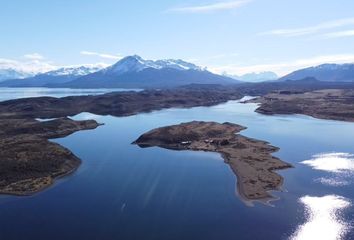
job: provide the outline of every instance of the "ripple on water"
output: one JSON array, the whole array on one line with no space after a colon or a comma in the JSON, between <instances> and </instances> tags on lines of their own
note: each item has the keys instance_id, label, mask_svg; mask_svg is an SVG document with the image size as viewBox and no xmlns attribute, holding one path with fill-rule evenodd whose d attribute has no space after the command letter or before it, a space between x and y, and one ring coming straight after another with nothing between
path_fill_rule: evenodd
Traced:
<instances>
[{"instance_id":1,"label":"ripple on water","mask_svg":"<svg viewBox=\"0 0 354 240\"><path fill-rule=\"evenodd\" d=\"M344 209L350 206L351 204L349 200L343 197L335 195L325 195L327 196L320 197L304 196L299 200L305 207L306 222L299 226L290 238L290 240L311 240L315 239L328 240L337 240L344 239L345 234L347 233L350 227L350 224L344 221L343 217L341 216Z\"/></svg>"},{"instance_id":2,"label":"ripple on water","mask_svg":"<svg viewBox=\"0 0 354 240\"><path fill-rule=\"evenodd\" d=\"M351 183L347 180L343 179L339 177L321 177L316 179L315 178L315 182L319 182L323 184L324 185L332 186L337 187L349 185Z\"/></svg>"}]
</instances>

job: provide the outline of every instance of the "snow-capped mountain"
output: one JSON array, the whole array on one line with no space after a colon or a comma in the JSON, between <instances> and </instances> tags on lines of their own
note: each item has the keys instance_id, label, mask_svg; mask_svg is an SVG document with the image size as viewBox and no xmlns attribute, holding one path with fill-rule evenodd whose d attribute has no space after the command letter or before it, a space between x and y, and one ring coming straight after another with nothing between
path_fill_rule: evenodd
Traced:
<instances>
[{"instance_id":1,"label":"snow-capped mountain","mask_svg":"<svg viewBox=\"0 0 354 240\"><path fill-rule=\"evenodd\" d=\"M227 75L226 73L226 76L229 76L235 79L247 82L260 82L274 80L278 79L278 77L276 73L269 71L264 71L266 72L262 72L256 73L257 72L247 73L243 75Z\"/></svg>"},{"instance_id":2,"label":"snow-capped mountain","mask_svg":"<svg viewBox=\"0 0 354 240\"><path fill-rule=\"evenodd\" d=\"M63 87L88 88L99 88L104 87L111 88L115 87L122 88L151 88L172 87L191 84L233 84L238 83L238 81L225 76L214 74L192 63L181 60L167 59L169 60L146 60L136 55L123 58L115 64L100 71L80 77L70 82L60 85Z\"/></svg>"},{"instance_id":3,"label":"snow-capped mountain","mask_svg":"<svg viewBox=\"0 0 354 240\"><path fill-rule=\"evenodd\" d=\"M354 63L348 63L346 64L324 64L317 66L298 70L291 73L279 79L282 80L300 80L309 77L315 78L320 81L337 82L354 82Z\"/></svg>"},{"instance_id":4,"label":"snow-capped mountain","mask_svg":"<svg viewBox=\"0 0 354 240\"><path fill-rule=\"evenodd\" d=\"M145 60L139 56L135 55L133 56L129 56L122 59L115 64L109 67L104 70L105 72L109 72L117 74L122 74L128 72L138 72L148 68L157 69L169 68L173 69L182 70L201 70L201 68L191 63L181 60L168 59L164 60Z\"/></svg>"},{"instance_id":5,"label":"snow-capped mountain","mask_svg":"<svg viewBox=\"0 0 354 240\"><path fill-rule=\"evenodd\" d=\"M3 81L11 79L21 79L33 76L35 74L31 73L25 72L17 70L10 68L6 68L8 69L0 69L0 81Z\"/></svg>"},{"instance_id":6,"label":"snow-capped mountain","mask_svg":"<svg viewBox=\"0 0 354 240\"><path fill-rule=\"evenodd\" d=\"M56 70L51 71L44 73L43 74L43 75L56 76L63 76L67 75L78 76L83 76L92 73L96 72L104 68L106 66L103 64L99 64L101 65L91 65L93 66L87 65L75 67L63 67Z\"/></svg>"},{"instance_id":7,"label":"snow-capped mountain","mask_svg":"<svg viewBox=\"0 0 354 240\"><path fill-rule=\"evenodd\" d=\"M214 74L192 63L181 60L170 59L162 60L146 60L136 55L126 57L114 64L103 69L104 65L71 67L65 67L52 71L35 75L35 76L23 79L8 80L0 83L0 86L7 87L62 87L85 88L149 88L172 87L191 84L234 84L239 82L229 77Z\"/></svg>"},{"instance_id":8,"label":"snow-capped mountain","mask_svg":"<svg viewBox=\"0 0 354 240\"><path fill-rule=\"evenodd\" d=\"M51 85L60 84L66 83L83 76L89 74L96 72L107 66L99 63L99 65L92 65L65 67L55 70L44 73L41 73L31 77L25 78L20 78L4 81L0 83L0 86L7 87L46 87Z\"/></svg>"}]
</instances>

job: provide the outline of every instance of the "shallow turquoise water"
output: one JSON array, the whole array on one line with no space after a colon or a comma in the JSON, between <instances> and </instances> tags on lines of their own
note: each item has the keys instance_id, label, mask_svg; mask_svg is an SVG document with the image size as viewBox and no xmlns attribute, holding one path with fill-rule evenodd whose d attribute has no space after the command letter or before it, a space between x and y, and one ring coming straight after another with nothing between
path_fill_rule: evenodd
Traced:
<instances>
[{"instance_id":1,"label":"shallow turquoise water","mask_svg":"<svg viewBox=\"0 0 354 240\"><path fill-rule=\"evenodd\" d=\"M354 123L320 120L298 115L288 116L266 116L255 113L256 104L242 104L235 101L212 107L199 107L188 109L170 109L127 117L98 116L87 113L78 114L75 119L93 119L106 124L94 130L78 132L68 137L54 140L68 148L83 160L82 165L76 173L61 180L52 188L30 197L21 197L1 196L0 201L0 239L207 239L289 239L299 225L306 221L305 208L298 200L304 196L325 196L331 194L342 196L350 200L354 200L353 177L347 176L350 184L343 186L327 186L315 180L321 177L327 177L329 173L317 170L300 163L318 153L327 152L337 152L354 153L352 137L354 133ZM237 123L249 127L241 134L270 142L281 149L275 155L294 165L294 169L285 170L278 172L285 177L284 192L273 193L281 199L272 203L273 207L257 204L253 207L248 207L237 197L235 176L217 153L174 151L157 148L148 148L142 149L130 143L151 128L197 120ZM342 221L349 225L354 218L354 208L350 207L343 211ZM348 232L343 239L349 239L353 233Z\"/></svg>"}]
</instances>

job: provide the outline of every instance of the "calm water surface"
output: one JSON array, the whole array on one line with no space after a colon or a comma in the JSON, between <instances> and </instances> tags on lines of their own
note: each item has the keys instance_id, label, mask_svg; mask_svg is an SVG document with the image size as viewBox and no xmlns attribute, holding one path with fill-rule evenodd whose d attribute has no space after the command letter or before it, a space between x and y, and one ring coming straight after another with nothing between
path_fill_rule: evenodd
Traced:
<instances>
[{"instance_id":1,"label":"calm water surface","mask_svg":"<svg viewBox=\"0 0 354 240\"><path fill-rule=\"evenodd\" d=\"M345 153L350 166L350 154L354 153L353 137L354 133L354 123L320 120L304 116L264 116L254 112L256 104L243 104L233 101L213 107L199 107L188 109L170 109L127 117L98 116L87 113L78 114L75 119L93 119L106 124L94 130L82 131L61 139L53 140L68 148L82 159L82 165L76 173L59 181L54 187L30 197L20 197L4 196L0 197L0 239L27 239L31 240L52 239L113 239L201 239L205 240L252 239L334 239L327 236L342 239L353 239L354 233L350 228L354 217L354 208L351 204L354 199L354 180L350 167L344 167L342 172L327 171L307 164L306 160L318 161L318 153ZM279 171L285 177L284 192L273 193L281 199L274 202L272 207L256 203L254 207L248 207L237 197L235 176L217 153L174 151L154 147L142 149L130 143L143 133L154 128L193 120L216 121L221 123L227 121L243 125L249 127L241 134L270 142L281 149L275 155L294 165L294 169ZM345 180L346 184L327 184L319 179ZM328 231L324 238L317 238L316 232L319 228L321 233ZM331 155L323 155L328 159Z\"/></svg>"},{"instance_id":2,"label":"calm water surface","mask_svg":"<svg viewBox=\"0 0 354 240\"><path fill-rule=\"evenodd\" d=\"M42 88L38 87L28 88L6 88L0 87L0 101L5 101L5 100L22 98L35 97L45 96L60 97L70 96L87 95L92 95L103 94L108 92L117 91L140 91L140 89L118 89L120 88L112 89L80 89L58 88Z\"/></svg>"}]
</instances>

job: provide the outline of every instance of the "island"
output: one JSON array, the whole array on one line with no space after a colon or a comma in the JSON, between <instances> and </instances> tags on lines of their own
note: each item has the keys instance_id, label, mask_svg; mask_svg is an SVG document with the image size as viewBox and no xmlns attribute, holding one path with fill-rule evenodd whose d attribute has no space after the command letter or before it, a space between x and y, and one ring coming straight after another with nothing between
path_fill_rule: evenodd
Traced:
<instances>
[{"instance_id":1,"label":"island","mask_svg":"<svg viewBox=\"0 0 354 240\"><path fill-rule=\"evenodd\" d=\"M32 119L0 119L0 193L4 194L19 195L29 195L44 189L54 183L56 179L71 173L80 165L81 160L70 151L57 143L51 142L48 139L63 137L80 130L96 128L99 124L95 120L79 121L75 121L65 117L47 121L40 121Z\"/></svg>"},{"instance_id":2,"label":"island","mask_svg":"<svg viewBox=\"0 0 354 240\"><path fill-rule=\"evenodd\" d=\"M269 191L276 190L280 190L283 183L283 177L274 171L293 167L292 165L283 161L271 155L279 149L266 142L246 137L236 133L238 133L246 128L236 124L226 122L221 124L214 122L193 121L190 122L154 129L142 135L132 143L144 148L155 146L175 150L186 150L216 152L221 154L221 155L237 177L237 186L239 194L244 200L253 201L257 200L262 201L267 201L274 198Z\"/></svg>"}]
</instances>

